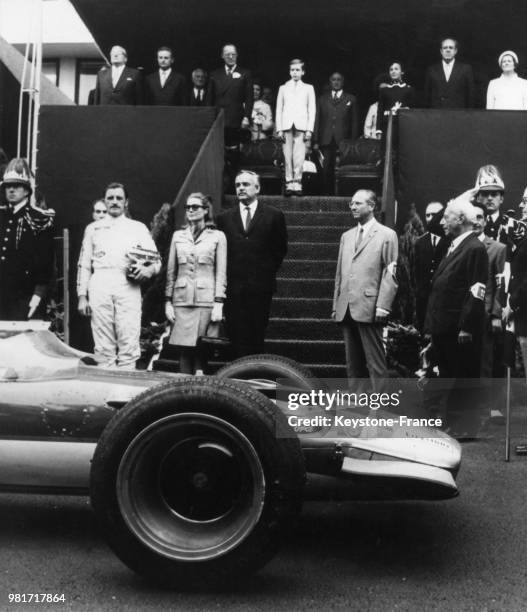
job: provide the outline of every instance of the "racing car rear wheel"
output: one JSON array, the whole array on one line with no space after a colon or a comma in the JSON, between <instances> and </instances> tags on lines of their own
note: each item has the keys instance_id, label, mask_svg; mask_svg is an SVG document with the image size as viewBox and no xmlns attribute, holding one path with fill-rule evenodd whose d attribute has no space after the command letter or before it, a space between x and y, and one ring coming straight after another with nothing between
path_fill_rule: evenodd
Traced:
<instances>
[{"instance_id":1,"label":"racing car rear wheel","mask_svg":"<svg viewBox=\"0 0 527 612\"><path fill-rule=\"evenodd\" d=\"M289 358L271 354L258 354L240 358L224 366L217 371L216 376L223 378L230 378L246 380L253 379L275 381L279 378L286 385L309 391L314 388L326 388L323 384L316 378L308 368Z\"/></svg>"},{"instance_id":2,"label":"racing car rear wheel","mask_svg":"<svg viewBox=\"0 0 527 612\"><path fill-rule=\"evenodd\" d=\"M133 400L113 417L100 438L92 463L90 491L92 503L110 545L116 553L131 569L159 583L177 588L202 587L226 583L263 566L276 551L284 532L300 509L305 475L304 461L297 437L276 438L275 428L284 425L285 417L267 398L243 384L208 377L182 379L148 390Z\"/></svg>"}]
</instances>

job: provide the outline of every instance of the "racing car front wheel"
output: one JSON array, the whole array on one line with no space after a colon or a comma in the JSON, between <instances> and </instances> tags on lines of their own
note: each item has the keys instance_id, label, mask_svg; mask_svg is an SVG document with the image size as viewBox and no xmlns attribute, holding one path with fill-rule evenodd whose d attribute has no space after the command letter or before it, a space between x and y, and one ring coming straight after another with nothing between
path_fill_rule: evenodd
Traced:
<instances>
[{"instance_id":1,"label":"racing car front wheel","mask_svg":"<svg viewBox=\"0 0 527 612\"><path fill-rule=\"evenodd\" d=\"M92 504L111 548L131 569L161 584L179 588L223 585L263 566L275 553L286 529L300 509L305 478L304 462L298 439L294 437L278 438L274 430L284 425L285 418L272 402L246 385L230 381L204 377L180 379L151 389L135 398L114 416L103 432L93 458L90 489Z\"/></svg>"}]
</instances>

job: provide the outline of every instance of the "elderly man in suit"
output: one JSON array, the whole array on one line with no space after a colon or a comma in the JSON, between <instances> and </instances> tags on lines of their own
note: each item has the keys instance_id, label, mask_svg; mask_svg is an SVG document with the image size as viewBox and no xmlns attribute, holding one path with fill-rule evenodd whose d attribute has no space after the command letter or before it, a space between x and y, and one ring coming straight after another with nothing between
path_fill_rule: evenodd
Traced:
<instances>
[{"instance_id":1,"label":"elderly man in suit","mask_svg":"<svg viewBox=\"0 0 527 612\"><path fill-rule=\"evenodd\" d=\"M104 66L97 74L94 102L95 105L138 105L143 103L143 86L142 77L140 71L126 66L127 60L127 52L123 47L117 46L113 46L110 52L110 57L111 67Z\"/></svg>"},{"instance_id":2,"label":"elderly man in suit","mask_svg":"<svg viewBox=\"0 0 527 612\"><path fill-rule=\"evenodd\" d=\"M151 105L172 106L181 106L186 104L188 96L187 91L186 80L184 76L174 71L173 66L174 61L172 49L163 45L157 51L158 70L155 72L146 76L145 81L145 92L146 102Z\"/></svg>"},{"instance_id":3,"label":"elderly man in suit","mask_svg":"<svg viewBox=\"0 0 527 612\"><path fill-rule=\"evenodd\" d=\"M203 106L207 104L207 86L208 74L203 68L196 68L191 72L192 87L190 87L188 104L191 106Z\"/></svg>"},{"instance_id":4,"label":"elderly man in suit","mask_svg":"<svg viewBox=\"0 0 527 612\"><path fill-rule=\"evenodd\" d=\"M430 108L473 108L475 100L475 89L473 73L471 66L457 61L458 44L456 40L451 38L442 39L440 50L442 58L441 62L428 67L425 77L425 89L424 87L426 105Z\"/></svg>"},{"instance_id":5,"label":"elderly man in suit","mask_svg":"<svg viewBox=\"0 0 527 612\"><path fill-rule=\"evenodd\" d=\"M446 253L449 245L449 240L445 237L440 224L443 209L443 205L439 202L431 202L426 206L425 219L427 232L416 240L414 248L413 273L416 291L416 318L417 328L423 332L427 306L433 276L439 263Z\"/></svg>"},{"instance_id":6,"label":"elderly man in suit","mask_svg":"<svg viewBox=\"0 0 527 612\"><path fill-rule=\"evenodd\" d=\"M207 103L223 109L225 114L225 146L229 149L238 149L241 139L241 129L249 129L253 103L253 90L252 77L250 71L240 67L238 63L238 52L236 46L231 44L225 44L222 50L222 58L224 62L224 66L212 72L210 76L209 88L207 96Z\"/></svg>"},{"instance_id":7,"label":"elderly man in suit","mask_svg":"<svg viewBox=\"0 0 527 612\"><path fill-rule=\"evenodd\" d=\"M335 72L329 77L330 89L318 98L314 134L314 148L320 148L324 158L323 169L325 192L331 195L334 191L334 173L336 156L340 142L345 139L354 139L358 137L359 131L359 113L357 101L355 96L343 90L344 78L341 73Z\"/></svg>"},{"instance_id":8,"label":"elderly man in suit","mask_svg":"<svg viewBox=\"0 0 527 612\"><path fill-rule=\"evenodd\" d=\"M263 352L265 335L273 293L276 288L276 274L287 251L287 231L283 212L275 208L264 204L257 199L260 189L259 176L253 172L243 170L235 177L235 187L239 204L217 216L217 228L225 233L227 240L227 296L225 306L226 324L233 348L234 358Z\"/></svg>"},{"instance_id":9,"label":"elderly man in suit","mask_svg":"<svg viewBox=\"0 0 527 612\"><path fill-rule=\"evenodd\" d=\"M486 248L473 231L473 225L476 219L476 211L466 193L448 204L441 222L446 234L452 241L447 254L440 263L433 278L426 316L425 329L431 338L441 378L453 381L447 395L447 422L453 435L457 437L475 437L480 427L481 411L480 399L476 393L478 389L481 367L481 351L485 312L485 294L489 271L489 266Z\"/></svg>"},{"instance_id":10,"label":"elderly man in suit","mask_svg":"<svg viewBox=\"0 0 527 612\"><path fill-rule=\"evenodd\" d=\"M387 365L382 339L383 327L391 310L397 287L395 273L398 254L398 242L396 233L392 230L376 221L374 214L377 203L375 192L368 190L359 190L353 196L350 207L353 218L358 221L358 225L344 233L341 237L335 281L332 318L342 325L346 352L347 372L349 380L370 377L375 391L382 389L383 380L387 378Z\"/></svg>"},{"instance_id":11,"label":"elderly man in suit","mask_svg":"<svg viewBox=\"0 0 527 612\"><path fill-rule=\"evenodd\" d=\"M284 84L280 86L277 98L276 113L276 128L278 138L283 139L283 149L285 169L285 195L302 195L302 173L306 150L306 142L310 141L314 130L316 110L316 100L313 86L303 82L301 77L305 74L303 61L299 59L293 59L290 63L289 70L291 79Z\"/></svg>"}]
</instances>

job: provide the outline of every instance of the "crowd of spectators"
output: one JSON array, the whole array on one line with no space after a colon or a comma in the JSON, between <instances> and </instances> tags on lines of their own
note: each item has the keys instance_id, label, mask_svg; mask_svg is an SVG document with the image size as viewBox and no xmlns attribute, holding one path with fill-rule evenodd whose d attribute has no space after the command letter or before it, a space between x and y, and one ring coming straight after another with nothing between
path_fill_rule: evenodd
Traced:
<instances>
[{"instance_id":1,"label":"crowd of spectators","mask_svg":"<svg viewBox=\"0 0 527 612\"><path fill-rule=\"evenodd\" d=\"M319 149L324 191L332 194L334 169L340 143L344 140L354 140L359 137L358 127L361 116L357 97L345 89L345 79L341 73L333 73L316 100L313 86L303 82L306 71L305 63L299 58L290 62L290 80L280 87L275 101L270 86L254 79L251 71L239 65L237 47L227 43L222 49L223 66L209 73L197 66L192 72L189 85L185 76L175 71L173 50L163 45L157 51L158 70L143 77L142 71L127 67L127 51L117 45L110 50L110 66L100 69L91 101L95 104L139 104L185 106L213 105L225 111L226 166L232 180L239 166L239 149L242 142L277 138L282 141L285 172L285 195L301 195L302 161L312 149ZM419 97L413 85L407 82L403 62L397 60L390 63L385 71L374 79L375 101L368 109L361 132L363 138L384 140L389 112L395 115L399 109L420 106L440 109L473 108L475 104L475 86L472 67L457 59L458 41L446 37L440 44L440 61L428 67L425 74L423 95ZM490 109L527 110L527 81L517 75L518 55L510 50L499 55L498 64L503 74L488 84L486 108Z\"/></svg>"}]
</instances>

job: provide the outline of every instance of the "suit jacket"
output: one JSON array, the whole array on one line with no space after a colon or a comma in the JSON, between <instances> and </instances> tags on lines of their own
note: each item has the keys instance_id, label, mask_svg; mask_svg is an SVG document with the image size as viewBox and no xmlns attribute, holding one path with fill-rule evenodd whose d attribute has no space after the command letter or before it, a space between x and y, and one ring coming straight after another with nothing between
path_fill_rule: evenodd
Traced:
<instances>
[{"instance_id":1,"label":"suit jacket","mask_svg":"<svg viewBox=\"0 0 527 612\"><path fill-rule=\"evenodd\" d=\"M344 233L341 238L335 280L333 307L336 321L343 321L348 307L352 318L356 322L370 323L374 321L376 308L381 308L390 312L398 287L395 277L395 271L398 254L398 242L396 232L375 221L356 249L359 226L353 228Z\"/></svg>"},{"instance_id":2,"label":"suit jacket","mask_svg":"<svg viewBox=\"0 0 527 612\"><path fill-rule=\"evenodd\" d=\"M99 105L139 105L143 103L143 89L142 76L139 70L125 66L117 83L114 89L112 84L111 71L110 67L104 66L97 74L96 86L94 100L94 104Z\"/></svg>"},{"instance_id":3,"label":"suit jacket","mask_svg":"<svg viewBox=\"0 0 527 612\"><path fill-rule=\"evenodd\" d=\"M213 306L215 298L225 298L227 249L225 234L220 231L213 229L207 228L194 240L189 228L173 232L167 265L167 275L165 297L171 300L174 306Z\"/></svg>"},{"instance_id":4,"label":"suit jacket","mask_svg":"<svg viewBox=\"0 0 527 612\"><path fill-rule=\"evenodd\" d=\"M475 89L473 73L470 65L455 60L448 83L446 80L443 68L442 62L428 67L425 77L425 89L424 87L426 106L432 108L473 108L475 101Z\"/></svg>"},{"instance_id":5,"label":"suit jacket","mask_svg":"<svg viewBox=\"0 0 527 612\"><path fill-rule=\"evenodd\" d=\"M432 244L430 231L418 238L414 247L413 276L416 289L416 314L417 326L419 330L423 330L426 314L427 305L432 283L432 279L439 263L445 255L448 249L449 243L448 238L440 237L434 248Z\"/></svg>"},{"instance_id":6,"label":"suit jacket","mask_svg":"<svg viewBox=\"0 0 527 612\"><path fill-rule=\"evenodd\" d=\"M207 94L207 105L213 105L223 109L225 114L225 128L239 128L244 117L250 120L252 111L253 101L253 86L252 77L250 71L237 66L232 76L227 74L224 66L211 73L209 83Z\"/></svg>"},{"instance_id":7,"label":"suit jacket","mask_svg":"<svg viewBox=\"0 0 527 612\"><path fill-rule=\"evenodd\" d=\"M227 242L227 294L238 293L245 291L256 293L273 293L276 288L276 274L287 251L287 230L284 216L281 210L271 206L265 205L259 202L247 232L245 232L238 204L231 209L220 214L217 218L217 227L226 234Z\"/></svg>"},{"instance_id":8,"label":"suit jacket","mask_svg":"<svg viewBox=\"0 0 527 612\"><path fill-rule=\"evenodd\" d=\"M509 286L509 302L514 312L515 333L519 336L527 337L527 239L524 239L519 245L511 264L511 274Z\"/></svg>"},{"instance_id":9,"label":"suit jacket","mask_svg":"<svg viewBox=\"0 0 527 612\"><path fill-rule=\"evenodd\" d=\"M277 98L275 122L277 131L284 131L292 129L293 125L297 130L313 132L315 127L316 105L315 95L313 86L299 81L296 85L292 79L280 86Z\"/></svg>"},{"instance_id":10,"label":"suit jacket","mask_svg":"<svg viewBox=\"0 0 527 612\"><path fill-rule=\"evenodd\" d=\"M504 293L502 290L504 284L504 280L503 276L506 259L506 246L490 238L485 236L483 243L487 252L489 263L489 274L486 287L485 298L485 312L490 316L499 318L501 321Z\"/></svg>"},{"instance_id":11,"label":"suit jacket","mask_svg":"<svg viewBox=\"0 0 527 612\"><path fill-rule=\"evenodd\" d=\"M356 96L343 91L340 97L334 100L332 96L332 91L329 91L318 98L314 134L314 141L323 146L331 144L333 140L337 144L344 139L356 139L359 134L359 111Z\"/></svg>"},{"instance_id":12,"label":"suit jacket","mask_svg":"<svg viewBox=\"0 0 527 612\"><path fill-rule=\"evenodd\" d=\"M474 334L482 333L484 318L484 296L481 291L486 287L488 276L488 257L485 247L475 234L471 234L449 255L445 256L438 266L433 278L431 292L429 298L425 326L426 331L434 335L449 334L457 334L461 330Z\"/></svg>"},{"instance_id":13,"label":"suit jacket","mask_svg":"<svg viewBox=\"0 0 527 612\"><path fill-rule=\"evenodd\" d=\"M163 87L161 86L159 70L146 76L145 81L145 99L146 103L152 105L175 106L181 106L186 105L188 96L187 89L186 80L184 76L172 70Z\"/></svg>"},{"instance_id":14,"label":"suit jacket","mask_svg":"<svg viewBox=\"0 0 527 612\"><path fill-rule=\"evenodd\" d=\"M195 96L194 90L194 86L190 86L188 93L188 106L204 106L210 103L210 96L208 92L208 88L206 86L203 90L203 99L201 100Z\"/></svg>"}]
</instances>

